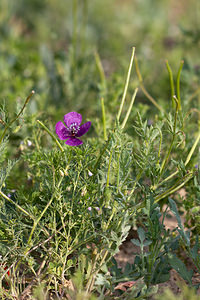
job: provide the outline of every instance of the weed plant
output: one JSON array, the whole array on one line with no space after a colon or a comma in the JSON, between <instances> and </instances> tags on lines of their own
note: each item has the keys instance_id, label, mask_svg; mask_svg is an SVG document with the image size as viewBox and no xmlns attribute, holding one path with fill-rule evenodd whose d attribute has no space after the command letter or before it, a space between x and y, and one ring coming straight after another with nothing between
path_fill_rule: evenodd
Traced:
<instances>
[{"instance_id":1,"label":"weed plant","mask_svg":"<svg viewBox=\"0 0 200 300\"><path fill-rule=\"evenodd\" d=\"M2 0L0 4L0 30L1 34L0 55L1 74L0 131L0 285L0 299L145 299L157 293L159 284L169 279L171 269L175 269L188 285L184 292L192 291L191 299L196 299L195 291L198 287L192 281L194 270L200 274L199 247L199 210L200 176L198 145L200 140L199 121L199 79L198 52L190 43L191 39L198 44L199 34L197 22L194 29L189 21L180 26L182 35L168 36L167 28L173 29L174 23L167 20L163 5L169 10L166 0L155 2L137 1L129 6L122 5L120 11L115 1L66 1L65 5L51 1L10 1ZM69 146L57 139L55 124L71 111L81 113L85 122L92 123L90 131L82 138L83 144L78 147ZM126 239L132 227L137 235L131 242L140 249L135 255L134 263L119 269L115 256L121 245ZM127 66L127 54L134 31L138 58L133 48L126 79L123 74ZM177 228L167 231L165 223L168 213L173 213L177 220ZM165 56L170 46L170 62L155 65L155 61ZM136 9L138 14L133 21L131 9ZM187 259L192 260L192 270L188 270ZM180 188L186 190L186 197L181 198ZM180 216L183 210L186 214L184 224ZM77 133L72 132L70 138L78 137ZM176 59L185 55L184 62ZM145 16L140 27L141 15ZM156 9L158 18L153 18ZM21 100L30 93L26 100ZM104 23L100 15L104 15ZM181 257L183 251L186 258Z\"/></svg>"},{"instance_id":2,"label":"weed plant","mask_svg":"<svg viewBox=\"0 0 200 300\"><path fill-rule=\"evenodd\" d=\"M42 286L51 297L62 298L73 292L75 298L83 291L88 298L92 292L100 299L104 297L131 299L130 297L147 297L156 292L158 283L169 280L169 269L174 268L192 287L192 272L188 272L183 262L176 256L175 251L183 244L199 273L199 241L197 236L194 246L189 231L184 230L175 202L171 197L176 197L176 192L189 183L194 182L193 189L198 188L198 171L195 166L195 154L200 137L198 133L189 152L184 151L187 140L184 131L187 122L180 98L180 81L181 64L177 78L177 98L174 94L173 74L169 71L172 92L170 113L166 112L151 97L143 85L136 60L136 71L143 91L160 112L153 124L149 125L138 112L132 129L135 133L134 138L126 133L125 129L139 88L134 91L125 116L122 115L133 63L135 48L132 54L121 102L116 118L111 128L107 128L106 109L103 98L101 99L103 136L98 138L92 136L79 147L63 146L56 137L51 124L38 119L38 115L24 114L24 110L31 100L34 92L29 95L20 111L13 119L9 120L4 107L1 108L1 122L2 128L0 141L1 145L1 246L2 263L1 268L1 299L17 299L37 290ZM119 251L119 247L126 238L132 225L137 226L138 239L133 239L132 243L141 248L140 254L136 255L134 264L127 264L124 272L116 266L114 255ZM7 149L9 141L8 131L14 135L23 124L29 132L21 144L15 159L7 159ZM177 235L165 229L164 221L168 208L174 213L178 222ZM137 283L121 296L116 292L117 284L125 281L133 281ZM163 212L160 203L164 200L168 202L167 209ZM103 97L106 77L102 76L101 88ZM21 174L14 183L15 173ZM103 71L98 57L99 71Z\"/></svg>"}]
</instances>

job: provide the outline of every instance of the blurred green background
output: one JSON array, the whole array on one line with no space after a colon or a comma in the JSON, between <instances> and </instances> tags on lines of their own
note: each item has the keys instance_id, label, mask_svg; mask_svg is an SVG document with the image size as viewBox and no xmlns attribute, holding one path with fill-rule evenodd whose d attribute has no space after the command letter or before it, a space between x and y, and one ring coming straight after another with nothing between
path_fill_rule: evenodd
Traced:
<instances>
[{"instance_id":1,"label":"blurred green background","mask_svg":"<svg viewBox=\"0 0 200 300\"><path fill-rule=\"evenodd\" d=\"M39 0L0 0L0 102L5 101L10 112L17 102L23 99L34 89L36 93L29 106L30 113L45 112L57 121L63 114L75 109L89 117L99 117L101 113L100 100L102 89L100 76L95 59L95 51L99 54L107 80L107 88L104 92L106 106L112 114L116 113L123 89L131 52L131 47L135 45L140 68L146 88L161 104L168 107L170 95L170 90L168 74L165 65L165 59L168 59L173 70L176 75L181 58L185 61L181 79L182 100L187 104L187 100L199 86L200 68L199 48L200 44L200 2L196 0L185 1L150 0ZM144 113L150 111L152 107L140 91L135 105L141 105ZM130 96L133 90L139 84L134 71L130 85Z\"/></svg>"}]
</instances>

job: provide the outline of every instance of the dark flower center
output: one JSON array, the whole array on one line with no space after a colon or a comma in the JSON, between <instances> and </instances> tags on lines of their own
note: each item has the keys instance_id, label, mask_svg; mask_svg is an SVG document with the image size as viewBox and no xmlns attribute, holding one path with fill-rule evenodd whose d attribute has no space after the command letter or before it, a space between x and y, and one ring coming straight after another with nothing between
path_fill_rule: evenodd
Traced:
<instances>
[{"instance_id":1,"label":"dark flower center","mask_svg":"<svg viewBox=\"0 0 200 300\"><path fill-rule=\"evenodd\" d=\"M77 126L79 125L75 122L76 123L72 123L69 127L68 129L70 133L70 135L75 136L78 132L80 128L80 126Z\"/></svg>"}]
</instances>

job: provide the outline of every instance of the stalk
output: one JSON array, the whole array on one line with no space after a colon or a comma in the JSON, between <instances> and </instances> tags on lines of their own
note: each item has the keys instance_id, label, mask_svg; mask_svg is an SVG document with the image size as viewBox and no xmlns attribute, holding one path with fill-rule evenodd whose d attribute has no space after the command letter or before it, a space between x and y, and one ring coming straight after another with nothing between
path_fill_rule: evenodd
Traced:
<instances>
[{"instance_id":1,"label":"stalk","mask_svg":"<svg viewBox=\"0 0 200 300\"><path fill-rule=\"evenodd\" d=\"M131 102L130 104L127 112L121 127L123 130L129 117L130 113L132 109L132 107L134 103L135 98L138 91L138 88L136 88L132 97Z\"/></svg>"},{"instance_id":2,"label":"stalk","mask_svg":"<svg viewBox=\"0 0 200 300\"><path fill-rule=\"evenodd\" d=\"M187 157L185 162L185 166L188 164L197 146L199 142L200 138L200 130L198 134L198 135L189 153Z\"/></svg>"},{"instance_id":3,"label":"stalk","mask_svg":"<svg viewBox=\"0 0 200 300\"><path fill-rule=\"evenodd\" d=\"M200 139L200 131L199 131L198 135L189 153L188 154L185 162L184 165L187 166L187 165L191 159L192 156L197 146ZM179 171L176 171L170 175L157 185L154 188L154 190L159 187L166 182L172 178L176 175L177 175Z\"/></svg>"},{"instance_id":4,"label":"stalk","mask_svg":"<svg viewBox=\"0 0 200 300\"><path fill-rule=\"evenodd\" d=\"M160 195L156 196L155 199L155 203L160 201L162 199L172 194L176 191L178 190L186 184L193 176L193 172L191 172L189 173L182 178L178 182L178 186L177 183L174 185L169 189Z\"/></svg>"},{"instance_id":5,"label":"stalk","mask_svg":"<svg viewBox=\"0 0 200 300\"><path fill-rule=\"evenodd\" d=\"M126 96L129 83L130 79L131 72L134 58L135 51L135 47L132 48L132 53L130 62L128 71L126 80L123 94L120 106L117 117L118 122L119 121L123 107L125 100Z\"/></svg>"}]
</instances>

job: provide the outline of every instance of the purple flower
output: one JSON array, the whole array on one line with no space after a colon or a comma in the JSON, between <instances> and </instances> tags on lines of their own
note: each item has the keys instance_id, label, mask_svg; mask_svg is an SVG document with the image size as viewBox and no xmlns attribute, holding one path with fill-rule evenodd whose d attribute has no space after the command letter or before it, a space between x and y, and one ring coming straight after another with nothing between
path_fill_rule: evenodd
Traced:
<instances>
[{"instance_id":1,"label":"purple flower","mask_svg":"<svg viewBox=\"0 0 200 300\"><path fill-rule=\"evenodd\" d=\"M76 112L71 112L65 115L64 116L64 122L66 126L60 121L57 123L55 127L56 133L61 140L66 140L66 144L70 146L78 146L82 144L84 143L79 139L76 137L80 137L83 135L88 131L91 126L91 122L89 121L82 125L80 125L82 121L82 115Z\"/></svg>"}]
</instances>

